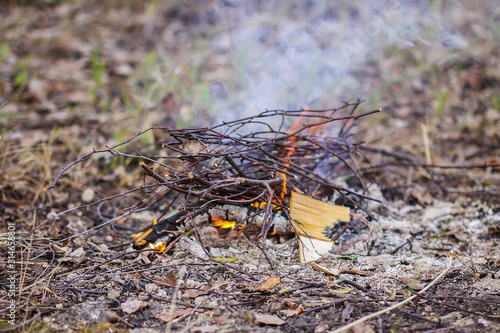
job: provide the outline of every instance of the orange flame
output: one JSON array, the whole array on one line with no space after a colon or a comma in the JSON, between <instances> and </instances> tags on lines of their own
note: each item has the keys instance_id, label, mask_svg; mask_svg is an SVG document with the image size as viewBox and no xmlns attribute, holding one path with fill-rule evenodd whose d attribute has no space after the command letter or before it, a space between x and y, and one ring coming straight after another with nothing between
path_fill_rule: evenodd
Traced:
<instances>
[{"instance_id":1,"label":"orange flame","mask_svg":"<svg viewBox=\"0 0 500 333\"><path fill-rule=\"evenodd\" d=\"M285 140L285 147L288 151L285 159L287 163L285 164L289 167L289 160L291 156L296 150L296 140L297 138L295 134ZM288 132L289 134L293 134L297 132L303 124L303 120L304 112L308 111L307 106L300 115L296 122L292 126ZM283 185L283 189L281 194L281 198L284 199L284 197L287 193L287 176L285 173L281 173L284 180ZM287 169L285 167L285 172Z\"/></svg>"},{"instance_id":2,"label":"orange flame","mask_svg":"<svg viewBox=\"0 0 500 333\"><path fill-rule=\"evenodd\" d=\"M212 218L213 224L213 226L222 228L223 229L229 229L229 228L233 231L236 225L236 221L227 221L220 217L214 217Z\"/></svg>"},{"instance_id":3,"label":"orange flame","mask_svg":"<svg viewBox=\"0 0 500 333\"><path fill-rule=\"evenodd\" d=\"M154 250L158 253L162 253L165 249L167 245L160 241L154 244L150 243L149 244L150 248Z\"/></svg>"}]
</instances>

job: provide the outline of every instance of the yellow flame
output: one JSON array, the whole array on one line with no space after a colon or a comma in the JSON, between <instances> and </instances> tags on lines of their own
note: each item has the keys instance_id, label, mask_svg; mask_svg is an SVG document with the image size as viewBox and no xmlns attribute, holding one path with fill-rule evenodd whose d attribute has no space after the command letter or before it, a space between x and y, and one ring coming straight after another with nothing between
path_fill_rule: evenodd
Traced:
<instances>
[{"instance_id":1,"label":"yellow flame","mask_svg":"<svg viewBox=\"0 0 500 333\"><path fill-rule=\"evenodd\" d=\"M286 144L285 150L288 149L288 151L285 160L285 164L287 167L284 168L285 172L289 165L289 161L292 155L292 154L296 152L297 137L294 134L285 140ZM306 107L292 126L288 132L289 134L293 134L297 132L301 127L303 125L303 121L304 113L310 110ZM282 187L281 197L282 201L288 192L287 191L287 178L286 173L281 173L284 180Z\"/></svg>"},{"instance_id":2,"label":"yellow flame","mask_svg":"<svg viewBox=\"0 0 500 333\"><path fill-rule=\"evenodd\" d=\"M287 194L287 177L285 173L283 173L282 176L284 180L282 187L281 199L284 199L285 194Z\"/></svg>"},{"instance_id":3,"label":"yellow flame","mask_svg":"<svg viewBox=\"0 0 500 333\"><path fill-rule=\"evenodd\" d=\"M218 218L214 220L213 224L215 227L219 227L223 229L227 229L229 228L232 230L234 230L236 223L236 221L228 221L222 219L222 218Z\"/></svg>"},{"instance_id":4,"label":"yellow flame","mask_svg":"<svg viewBox=\"0 0 500 333\"><path fill-rule=\"evenodd\" d=\"M154 250L158 253L162 253L165 249L167 245L160 241L154 244L150 243L149 244L150 248Z\"/></svg>"},{"instance_id":5,"label":"yellow flame","mask_svg":"<svg viewBox=\"0 0 500 333\"><path fill-rule=\"evenodd\" d=\"M253 207L258 208L262 208L267 206L267 202L255 202L250 205Z\"/></svg>"}]
</instances>

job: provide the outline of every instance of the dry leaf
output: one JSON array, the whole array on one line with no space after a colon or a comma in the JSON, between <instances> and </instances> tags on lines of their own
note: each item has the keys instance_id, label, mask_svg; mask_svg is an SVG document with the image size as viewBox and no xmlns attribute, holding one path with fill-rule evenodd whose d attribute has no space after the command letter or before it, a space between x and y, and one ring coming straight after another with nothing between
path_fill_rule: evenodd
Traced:
<instances>
[{"instance_id":1,"label":"dry leaf","mask_svg":"<svg viewBox=\"0 0 500 333\"><path fill-rule=\"evenodd\" d=\"M271 277L269 278L263 282L258 286L258 290L262 291L266 291L270 290L274 288L279 284L281 283L281 277Z\"/></svg>"},{"instance_id":2,"label":"dry leaf","mask_svg":"<svg viewBox=\"0 0 500 333\"><path fill-rule=\"evenodd\" d=\"M202 295L206 295L207 293L207 292L199 290L190 290L192 289L188 290L182 294L182 298L196 298Z\"/></svg>"},{"instance_id":3,"label":"dry leaf","mask_svg":"<svg viewBox=\"0 0 500 333\"><path fill-rule=\"evenodd\" d=\"M488 234L494 235L495 234L500 234L500 225L498 225L494 226L488 227Z\"/></svg>"},{"instance_id":4,"label":"dry leaf","mask_svg":"<svg viewBox=\"0 0 500 333\"><path fill-rule=\"evenodd\" d=\"M207 150L205 146L198 140L188 140L181 144L180 147L182 150L188 153L196 155L197 154L201 152L207 152Z\"/></svg>"},{"instance_id":5,"label":"dry leaf","mask_svg":"<svg viewBox=\"0 0 500 333\"><path fill-rule=\"evenodd\" d=\"M188 315L192 312L192 309L187 308L189 309L177 310L176 310L171 313L170 312L161 314L156 317L157 318L165 322L168 322L176 318Z\"/></svg>"},{"instance_id":6,"label":"dry leaf","mask_svg":"<svg viewBox=\"0 0 500 333\"><path fill-rule=\"evenodd\" d=\"M263 314L254 314L254 315L256 322L263 324L272 325L277 325L279 326L285 324L285 321L277 317L278 316Z\"/></svg>"},{"instance_id":7,"label":"dry leaf","mask_svg":"<svg viewBox=\"0 0 500 333\"><path fill-rule=\"evenodd\" d=\"M351 303L347 303L343 311L342 312L342 321L344 322L348 322L350 319L351 313L352 313L354 309L354 305Z\"/></svg>"},{"instance_id":8,"label":"dry leaf","mask_svg":"<svg viewBox=\"0 0 500 333\"><path fill-rule=\"evenodd\" d=\"M159 278L158 277L158 281L172 286L176 286L177 284L177 278L174 272L172 271L168 271L163 277Z\"/></svg>"},{"instance_id":9,"label":"dry leaf","mask_svg":"<svg viewBox=\"0 0 500 333\"><path fill-rule=\"evenodd\" d=\"M368 275L368 272L354 269L330 269L320 265L314 262L309 262L309 263L313 269L332 275L337 276L342 273L355 274L364 276Z\"/></svg>"},{"instance_id":10,"label":"dry leaf","mask_svg":"<svg viewBox=\"0 0 500 333\"><path fill-rule=\"evenodd\" d=\"M433 197L424 186L416 185L411 187L405 192L408 197L416 199L421 206L424 207L433 203L434 199Z\"/></svg>"},{"instance_id":11,"label":"dry leaf","mask_svg":"<svg viewBox=\"0 0 500 333\"><path fill-rule=\"evenodd\" d=\"M242 315L244 320L248 322L249 324L253 325L255 321L253 314L251 312L247 310L243 310Z\"/></svg>"},{"instance_id":12,"label":"dry leaf","mask_svg":"<svg viewBox=\"0 0 500 333\"><path fill-rule=\"evenodd\" d=\"M340 274L342 272L338 269L329 269L325 267L321 266L314 262L309 262L310 266L316 270L332 275L336 276Z\"/></svg>"},{"instance_id":13,"label":"dry leaf","mask_svg":"<svg viewBox=\"0 0 500 333\"><path fill-rule=\"evenodd\" d=\"M217 325L209 325L211 326L206 326L196 327L192 329L193 333L210 333L220 331L220 327Z\"/></svg>"},{"instance_id":14,"label":"dry leaf","mask_svg":"<svg viewBox=\"0 0 500 333\"><path fill-rule=\"evenodd\" d=\"M291 308L296 306L296 305L300 300L298 298L288 297L286 298L280 298L281 302L283 302L287 307Z\"/></svg>"},{"instance_id":15,"label":"dry leaf","mask_svg":"<svg viewBox=\"0 0 500 333\"><path fill-rule=\"evenodd\" d=\"M225 325L229 323L229 318L231 314L230 312L226 312L226 313L219 317L214 317L213 320L219 325Z\"/></svg>"},{"instance_id":16,"label":"dry leaf","mask_svg":"<svg viewBox=\"0 0 500 333\"><path fill-rule=\"evenodd\" d=\"M355 333L375 333L375 332L371 326L363 322L360 323L352 327L352 332Z\"/></svg>"},{"instance_id":17,"label":"dry leaf","mask_svg":"<svg viewBox=\"0 0 500 333\"><path fill-rule=\"evenodd\" d=\"M312 308L325 305L331 303L331 301L327 299L323 299L321 300L314 300L306 301L303 305L303 307L308 308Z\"/></svg>"},{"instance_id":18,"label":"dry leaf","mask_svg":"<svg viewBox=\"0 0 500 333\"><path fill-rule=\"evenodd\" d=\"M301 314L303 311L304 310L302 306L298 306L295 310L289 309L286 310L286 313L287 317L292 317L292 316Z\"/></svg>"},{"instance_id":19,"label":"dry leaf","mask_svg":"<svg viewBox=\"0 0 500 333\"><path fill-rule=\"evenodd\" d=\"M35 101L42 102L47 100L47 86L46 81L41 80L36 78L32 78L29 82L28 87L28 89Z\"/></svg>"}]
</instances>

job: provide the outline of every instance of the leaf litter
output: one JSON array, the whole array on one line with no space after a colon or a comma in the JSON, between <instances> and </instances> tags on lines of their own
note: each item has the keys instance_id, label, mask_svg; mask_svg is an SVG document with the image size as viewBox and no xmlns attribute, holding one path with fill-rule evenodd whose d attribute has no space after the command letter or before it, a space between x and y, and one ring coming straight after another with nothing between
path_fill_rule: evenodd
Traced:
<instances>
[{"instance_id":1,"label":"leaf litter","mask_svg":"<svg viewBox=\"0 0 500 333\"><path fill-rule=\"evenodd\" d=\"M408 66L408 60L425 63L441 55L434 49L426 55L403 49L399 55L389 55L384 62L368 64L363 75L366 82L390 82L378 106L387 112L364 133L371 165L365 168L367 178L373 181L371 193L379 193L385 201L370 203L370 211L377 215L368 242L368 227L351 228L339 237L335 248L316 264L338 274L331 276L300 262L297 240L259 241L279 274L279 282L262 251L244 239L223 239L209 232L200 233L209 252L224 258L239 258L231 264L251 274L254 279L206 260L203 249L180 245L167 254L133 251L126 238L151 222L153 217L139 217L75 237L118 215L132 202L115 201L98 209L78 210L50 222L24 237L24 233L56 213L125 191L141 183L141 174L132 162L96 156L75 167L55 191L45 191L60 169L94 148L119 142L154 122L182 122L172 110L181 109L189 116L189 102L181 84L189 85L192 78L181 74L178 85L148 85L148 77L138 69L160 37L165 51L183 65L180 59L195 41L198 33L218 28L211 17L215 8L179 7L165 3L156 9L140 3L126 5L60 2L52 5L42 2L19 7L10 5L2 16L2 43L9 42L11 51L0 59L1 97L10 102L2 106L1 191L2 221L16 223L19 231L19 261L25 269L17 312L21 322L37 317L23 329L77 331L100 328L106 331L150 329L155 332L169 330L213 331L268 330L325 332L403 300L421 290L445 269L449 252L458 253L452 270L429 292L403 307L357 327L361 331L398 329L407 331L449 329L457 331L498 330L500 249L498 238L499 139L498 82L500 75L495 55L499 43L474 52L467 50L432 69ZM472 15L485 15L480 9L465 15L460 27L486 43L492 33L488 25L477 26ZM440 98L447 101L440 116L427 122L428 149L422 144L424 132L415 129L414 123L423 121L425 110L440 108ZM92 70L92 52L97 40L100 60L106 59L106 69L101 79ZM209 59L204 69L213 76L219 69L210 67L218 55L200 52ZM100 89L92 96L96 80L100 80ZM408 84L398 83L398 77L407 77ZM149 34L162 27L163 35ZM442 170L431 165L456 167ZM143 93L151 97L147 103L142 98ZM436 87L449 87L436 94ZM138 116L130 117L131 106ZM426 161L426 149L433 163ZM368 272L366 277L353 272ZM146 15L134 15L138 9ZM188 242L198 244L193 236Z\"/></svg>"}]
</instances>

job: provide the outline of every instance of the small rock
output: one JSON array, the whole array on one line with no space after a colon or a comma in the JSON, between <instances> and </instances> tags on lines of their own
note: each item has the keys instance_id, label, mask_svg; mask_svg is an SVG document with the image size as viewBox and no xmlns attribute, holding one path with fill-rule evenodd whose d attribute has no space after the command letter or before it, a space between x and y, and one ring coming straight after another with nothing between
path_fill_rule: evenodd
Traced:
<instances>
[{"instance_id":1,"label":"small rock","mask_svg":"<svg viewBox=\"0 0 500 333\"><path fill-rule=\"evenodd\" d=\"M149 302L144 301L140 301L136 299L130 299L125 302L121 304L121 307L122 311L128 314L131 314L147 306Z\"/></svg>"},{"instance_id":2,"label":"small rock","mask_svg":"<svg viewBox=\"0 0 500 333\"><path fill-rule=\"evenodd\" d=\"M213 247L211 248L210 249L210 253L213 257L218 258L224 257L223 256L223 255L220 249L218 248Z\"/></svg>"},{"instance_id":3,"label":"small rock","mask_svg":"<svg viewBox=\"0 0 500 333\"><path fill-rule=\"evenodd\" d=\"M158 285L154 283L149 283L145 285L145 290L150 293L152 293L152 292L157 290L158 289Z\"/></svg>"},{"instance_id":4,"label":"small rock","mask_svg":"<svg viewBox=\"0 0 500 333\"><path fill-rule=\"evenodd\" d=\"M77 249L76 250L69 254L69 256L74 257L80 257L84 255L85 253L84 249L82 248L84 247L81 247Z\"/></svg>"},{"instance_id":5,"label":"small rock","mask_svg":"<svg viewBox=\"0 0 500 333\"><path fill-rule=\"evenodd\" d=\"M109 249L107 245L105 244L101 244L98 246L101 251L104 252L109 252Z\"/></svg>"},{"instance_id":6,"label":"small rock","mask_svg":"<svg viewBox=\"0 0 500 333\"><path fill-rule=\"evenodd\" d=\"M327 331L329 327L328 324L324 323L322 324L321 324L317 326L316 327L314 331L314 333L321 333Z\"/></svg>"},{"instance_id":7,"label":"small rock","mask_svg":"<svg viewBox=\"0 0 500 333\"><path fill-rule=\"evenodd\" d=\"M111 299L115 299L119 297L120 295L120 291L119 291L112 289L107 295L108 298Z\"/></svg>"},{"instance_id":8,"label":"small rock","mask_svg":"<svg viewBox=\"0 0 500 333\"><path fill-rule=\"evenodd\" d=\"M203 226L200 231L200 235L204 238L219 238L219 234L218 229L212 226Z\"/></svg>"},{"instance_id":9,"label":"small rock","mask_svg":"<svg viewBox=\"0 0 500 333\"><path fill-rule=\"evenodd\" d=\"M86 188L83 192L81 197L83 202L88 203L94 200L95 196L95 192L94 190L90 188Z\"/></svg>"}]
</instances>

